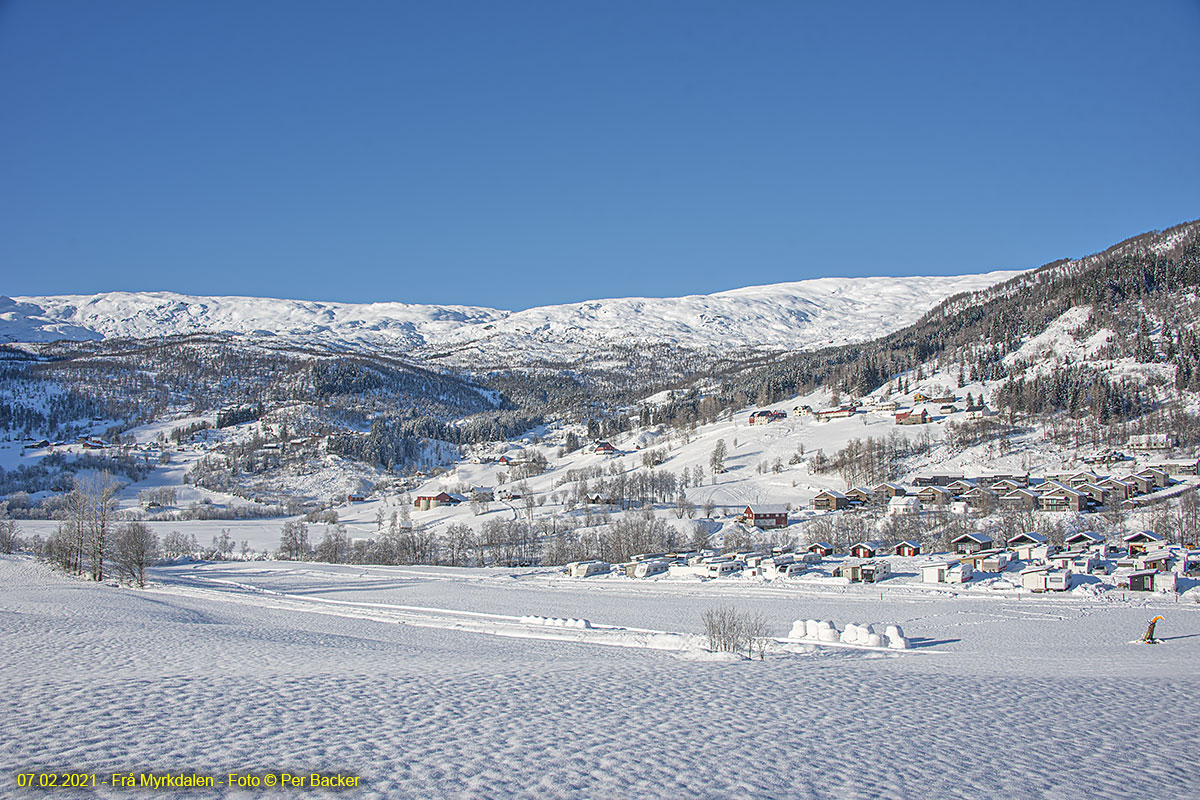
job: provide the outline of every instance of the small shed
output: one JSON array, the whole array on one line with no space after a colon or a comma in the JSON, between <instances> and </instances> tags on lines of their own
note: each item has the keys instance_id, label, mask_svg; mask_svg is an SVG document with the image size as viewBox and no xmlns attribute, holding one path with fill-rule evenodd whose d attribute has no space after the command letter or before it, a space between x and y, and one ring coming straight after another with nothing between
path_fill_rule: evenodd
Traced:
<instances>
[{"instance_id":1,"label":"small shed","mask_svg":"<svg viewBox=\"0 0 1200 800\"><path fill-rule=\"evenodd\" d=\"M893 554L898 556L909 557L919 555L921 551L921 547L919 542L915 540L906 540L896 544L893 548Z\"/></svg>"},{"instance_id":2,"label":"small shed","mask_svg":"<svg viewBox=\"0 0 1200 800\"><path fill-rule=\"evenodd\" d=\"M810 553L815 554L821 557L827 557L832 555L834 551L833 546L827 542L822 541L810 544L806 550Z\"/></svg>"},{"instance_id":3,"label":"small shed","mask_svg":"<svg viewBox=\"0 0 1200 800\"><path fill-rule=\"evenodd\" d=\"M1141 591L1150 592L1155 590L1154 581L1157 572L1154 570L1137 570L1128 574L1129 586L1130 591Z\"/></svg>"},{"instance_id":4,"label":"small shed","mask_svg":"<svg viewBox=\"0 0 1200 800\"><path fill-rule=\"evenodd\" d=\"M881 542L875 541L866 541L857 543L850 548L850 553L854 558L869 559L874 558L885 549L886 545Z\"/></svg>"}]
</instances>

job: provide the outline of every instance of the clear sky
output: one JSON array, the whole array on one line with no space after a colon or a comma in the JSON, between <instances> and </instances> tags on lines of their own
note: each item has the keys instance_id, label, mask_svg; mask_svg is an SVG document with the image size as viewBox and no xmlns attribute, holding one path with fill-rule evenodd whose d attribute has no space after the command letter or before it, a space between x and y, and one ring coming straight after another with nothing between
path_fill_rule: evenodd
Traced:
<instances>
[{"instance_id":1,"label":"clear sky","mask_svg":"<svg viewBox=\"0 0 1200 800\"><path fill-rule=\"evenodd\" d=\"M153 290L334 300L457 303L512 308L614 296L672 296L823 276L953 274L1033 267L1057 258L1085 255L1131 235L1200 217L1200 1L860 2L653 0L352 0L0 0L0 295Z\"/></svg>"}]
</instances>

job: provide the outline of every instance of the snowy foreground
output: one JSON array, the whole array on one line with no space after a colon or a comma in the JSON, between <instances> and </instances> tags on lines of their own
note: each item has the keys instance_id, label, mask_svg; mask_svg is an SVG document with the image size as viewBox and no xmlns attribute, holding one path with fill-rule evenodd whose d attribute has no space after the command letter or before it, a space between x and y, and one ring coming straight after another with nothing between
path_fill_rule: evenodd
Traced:
<instances>
[{"instance_id":1,"label":"snowy foreground","mask_svg":"<svg viewBox=\"0 0 1200 800\"><path fill-rule=\"evenodd\" d=\"M1193 756L1200 713L1200 605L1154 597L1134 602L1079 596L1016 598L874 591L869 587L778 588L754 582L571 580L552 571L340 566L270 562L193 564L156 569L146 591L80 582L24 557L0 556L0 666L4 677L0 796L41 796L15 784L18 771L96 772L98 783L118 772L214 775L335 774L358 776L360 787L338 792L353 797L474 797L1043 798L1200 796L1200 773ZM776 642L762 661L720 659L703 651L701 613L718 605L763 615L779 638L805 618L901 624L914 649L895 653ZM98 785L88 796L218 797L301 796L312 791L270 789L121 789ZM1154 614L1163 614L1159 646L1131 645Z\"/></svg>"}]
</instances>

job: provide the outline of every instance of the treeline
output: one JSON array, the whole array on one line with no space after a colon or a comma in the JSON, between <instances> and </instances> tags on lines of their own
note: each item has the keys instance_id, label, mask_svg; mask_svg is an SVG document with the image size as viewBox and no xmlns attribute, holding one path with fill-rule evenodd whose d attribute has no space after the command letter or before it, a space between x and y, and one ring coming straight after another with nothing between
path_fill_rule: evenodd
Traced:
<instances>
[{"instance_id":1,"label":"treeline","mask_svg":"<svg viewBox=\"0 0 1200 800\"><path fill-rule=\"evenodd\" d=\"M578 560L600 559L612 562L627 561L639 553L675 551L703 540L703 532L686 534L648 509L616 520L606 519L591 527L569 527L559 518L539 519L535 521L490 518L476 529L458 522L437 529L397 524L395 519L370 539L351 540L344 525L326 525L318 537L304 521L290 520L283 525L277 556L281 559L388 565L419 564L458 566L510 566L559 565Z\"/></svg>"}]
</instances>

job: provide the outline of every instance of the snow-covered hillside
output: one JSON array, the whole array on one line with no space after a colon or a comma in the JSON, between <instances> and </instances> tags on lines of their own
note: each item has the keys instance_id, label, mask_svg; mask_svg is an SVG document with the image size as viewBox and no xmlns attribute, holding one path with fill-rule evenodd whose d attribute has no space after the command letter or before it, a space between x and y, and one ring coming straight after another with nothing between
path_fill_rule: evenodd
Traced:
<instances>
[{"instance_id":1,"label":"snow-covered hillside","mask_svg":"<svg viewBox=\"0 0 1200 800\"><path fill-rule=\"evenodd\" d=\"M306 344L410 352L416 355L447 355L452 362L465 363L478 356L523 354L524 358L567 360L589 356L611 345L650 342L710 351L757 347L788 350L867 340L910 323L947 296L988 287L1020 273L992 272L978 275L943 277L830 278L745 288L715 294L670 298L620 298L535 308L514 312L479 307L418 305L399 303L355 304L238 297L198 297L165 292L115 292L89 296L0 297L0 341L41 342L63 339L92 340L119 337L145 338L200 333L227 333L280 338Z\"/></svg>"}]
</instances>

